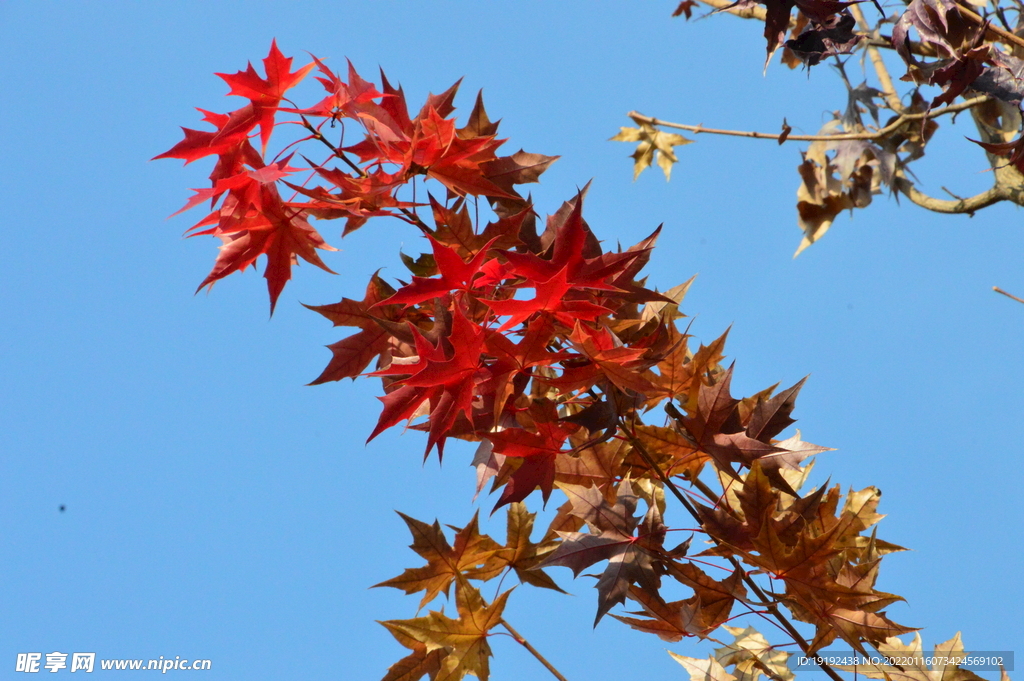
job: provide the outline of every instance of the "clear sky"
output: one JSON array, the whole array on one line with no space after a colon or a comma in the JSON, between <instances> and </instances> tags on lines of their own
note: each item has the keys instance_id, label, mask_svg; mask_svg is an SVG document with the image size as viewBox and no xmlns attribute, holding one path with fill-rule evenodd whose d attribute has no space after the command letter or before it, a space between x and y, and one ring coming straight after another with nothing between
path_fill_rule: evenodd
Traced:
<instances>
[{"instance_id":1,"label":"clear sky","mask_svg":"<svg viewBox=\"0 0 1024 681\"><path fill-rule=\"evenodd\" d=\"M883 489L880 537L915 550L886 558L878 587L907 597L888 611L897 622L920 627L929 646L962 631L970 650L1012 650L1024 640L1020 487L1024 306L991 292L993 284L1024 295L1024 239L1019 212L1001 205L972 217L939 217L881 196L852 219L841 215L826 238L795 259L799 145L709 137L683 148L670 184L654 169L633 183L630 146L609 141L632 108L667 120L777 132L785 116L796 132L813 133L846 98L827 65L806 74L773 64L764 77L761 26L721 16L698 22L669 18L676 2L76 2L0 1L0 236L0 678L12 678L17 652L94 651L99 658L208 658L211 679L378 679L404 651L375 620L413 617L418 599L371 586L421 563L395 510L460 526L474 513L471 448L451 445L443 466L421 463L422 435L394 430L363 446L379 411L375 380L305 387L329 360L325 346L346 334L301 306L360 296L371 272L402 277L399 248L418 254L425 244L405 225L381 220L341 241L339 224L320 225L327 241L343 250L326 258L339 277L301 266L269 322L264 280L251 271L192 296L217 254L213 238L181 239L193 216L165 220L205 181L210 165L148 160L180 140L179 126L201 127L195 107L224 111L239 106L213 72L233 72L265 57L272 38L301 64L311 52L341 70L346 56L370 79L379 65L404 86L413 106L464 76L460 110L467 114L480 87L509 147L562 157L532 190L540 213L550 212L593 179L585 215L601 240L628 245L666 225L650 266L650 283L665 289L700 273L684 305L697 339L708 342L732 324L727 353L736 360L735 394L810 377L795 412L805 440L838 449L819 458L813 481ZM693 641L669 645L608 618L592 631L595 594L591 582L557 567L551 572L572 597L520 587L505 616L572 680L642 675L647 681L688 677L662 649L697 656ZM924 190L966 195L986 188L986 163L965 117L952 131L947 121L917 172ZM497 636L492 679L543 678L544 670L510 639ZM501 514L485 527L502 536Z\"/></svg>"}]
</instances>

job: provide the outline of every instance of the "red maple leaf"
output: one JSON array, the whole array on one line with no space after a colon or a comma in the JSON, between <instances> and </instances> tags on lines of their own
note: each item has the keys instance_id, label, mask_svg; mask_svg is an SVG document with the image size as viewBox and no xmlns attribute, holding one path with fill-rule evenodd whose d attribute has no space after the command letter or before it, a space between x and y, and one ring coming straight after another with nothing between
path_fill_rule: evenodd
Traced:
<instances>
[{"instance_id":1,"label":"red maple leaf","mask_svg":"<svg viewBox=\"0 0 1024 681\"><path fill-rule=\"evenodd\" d=\"M551 314L565 326L572 327L577 319L592 321L601 315L611 312L609 308L593 301L592 291L620 291L607 281L616 276L645 251L630 251L585 258L591 235L582 218L582 192L572 205L565 220L556 228L550 258L544 258L531 253L501 251L508 263L495 278L523 277L524 281L518 287L535 288L536 296L529 300L484 300L497 314L510 317L499 330L511 329L537 313ZM490 283L486 278L481 283Z\"/></svg>"},{"instance_id":2,"label":"red maple leaf","mask_svg":"<svg viewBox=\"0 0 1024 681\"><path fill-rule=\"evenodd\" d=\"M453 290L470 291L474 277L479 273L493 239L482 247L468 263L463 261L456 249L443 245L432 236L428 235L433 251L433 255L441 278L429 278L414 276L412 283L398 290L396 294L380 304L402 304L409 306L444 295Z\"/></svg>"},{"instance_id":3,"label":"red maple leaf","mask_svg":"<svg viewBox=\"0 0 1024 681\"><path fill-rule=\"evenodd\" d=\"M321 185L309 188L286 182L289 187L299 193L310 198L310 202L292 205L302 208L318 219L348 218L342 235L346 236L364 225L371 216L399 216L401 208L410 208L418 204L397 200L393 194L405 182L396 176L380 170L361 176L354 177L340 170L332 168L314 167L318 175L335 186L338 191L333 193Z\"/></svg>"},{"instance_id":4,"label":"red maple leaf","mask_svg":"<svg viewBox=\"0 0 1024 681\"><path fill-rule=\"evenodd\" d=\"M487 434L487 439L491 441L495 453L509 457L522 458L523 462L511 476L494 508L496 510L506 504L522 501L539 486L546 504L553 488L555 473L555 461L569 435L579 429L577 425L560 422L554 405L551 401L533 402L529 410L536 432L521 428L510 428Z\"/></svg>"},{"instance_id":5,"label":"red maple leaf","mask_svg":"<svg viewBox=\"0 0 1024 681\"><path fill-rule=\"evenodd\" d=\"M248 114L242 110L229 114L223 114L197 109L204 114L203 120L216 126L216 131L204 131L182 128L185 138L169 150L151 159L178 158L184 160L187 164L210 155L233 156L255 168L261 167L263 163L262 157L248 142L248 133L253 127L245 128L239 119L246 118ZM235 172L213 171L212 180L233 175L240 169L234 164L230 164Z\"/></svg>"},{"instance_id":6,"label":"red maple leaf","mask_svg":"<svg viewBox=\"0 0 1024 681\"><path fill-rule=\"evenodd\" d=\"M212 270L197 288L201 289L234 272L246 270L261 255L268 256L264 276L267 282L272 314L278 298L291 275L291 268L299 257L333 274L317 254L315 249L334 250L308 222L305 213L283 202L276 188L276 180L288 171L286 159L256 171L249 171L217 182L211 190L196 190L197 194L182 210L192 207L206 198L228 192L220 207L190 229L191 236L213 235L224 241ZM209 229L194 231L210 225Z\"/></svg>"},{"instance_id":7,"label":"red maple leaf","mask_svg":"<svg viewBox=\"0 0 1024 681\"><path fill-rule=\"evenodd\" d=\"M395 88L389 82L381 68L381 88L385 96L381 102L381 108L388 113L391 118L396 124L393 128L396 132L400 131L411 132L412 124L409 114L404 92L401 87ZM457 89L459 82L451 87Z\"/></svg>"},{"instance_id":8,"label":"red maple leaf","mask_svg":"<svg viewBox=\"0 0 1024 681\"><path fill-rule=\"evenodd\" d=\"M383 111L373 101L385 96L376 90L373 84L361 78L350 61L348 61L348 72L349 82L345 83L320 60L316 57L311 55L317 68L324 75L316 77L329 95L315 105L306 109L280 108L281 111L327 118L337 120L343 117L356 118L361 114L373 116L379 120Z\"/></svg>"},{"instance_id":9,"label":"red maple leaf","mask_svg":"<svg viewBox=\"0 0 1024 681\"><path fill-rule=\"evenodd\" d=\"M416 327L410 326L414 337L417 354L414 363L392 362L391 366L371 374L375 376L409 376L396 381L401 387L380 398L385 408L367 442L403 419L411 418L423 403L430 402L429 434L425 458L436 444L441 458L445 441L457 417L462 414L471 419L477 374L481 363L481 354L488 332L467 319L460 307L455 305L450 335L433 346Z\"/></svg>"},{"instance_id":10,"label":"red maple leaf","mask_svg":"<svg viewBox=\"0 0 1024 681\"><path fill-rule=\"evenodd\" d=\"M367 115L360 117L368 132L364 140L343 150L359 156L361 162L375 164L394 164L399 167L398 174L405 178L421 174L436 179L457 195L483 195L487 197L522 200L506 191L487 176L493 175L503 184L518 180L522 182L532 181L547 166L537 159L527 159L513 167L506 164L492 168L483 165L498 160L494 152L504 141L495 138L496 125L489 122L480 102L472 114L470 124L457 130L454 121L448 118L454 110L453 101L459 82L440 95L431 95L415 118L409 119L403 91L392 87L381 73L384 96L379 107L384 116Z\"/></svg>"},{"instance_id":11,"label":"red maple leaf","mask_svg":"<svg viewBox=\"0 0 1024 681\"><path fill-rule=\"evenodd\" d=\"M487 341L487 351L496 357L496 362L491 366L489 379L480 386L481 395L494 395L493 411L496 416L503 411L506 401L515 393L515 378L521 374L528 372L532 367L548 365L566 358L566 353L560 351L550 352L547 347L555 333L554 324L550 318L539 318L529 324L519 343L515 344L505 336L497 332L489 334Z\"/></svg>"},{"instance_id":12,"label":"red maple leaf","mask_svg":"<svg viewBox=\"0 0 1024 681\"><path fill-rule=\"evenodd\" d=\"M315 385L347 378L354 378L363 372L369 363L388 348L392 335L379 321L398 322L407 316L399 306L377 306L381 301L393 294L394 290L375 273L369 282L362 302L346 298L335 304L319 306L305 306L331 320L335 326L357 326L361 331L328 346L334 355L327 367L310 385Z\"/></svg>"},{"instance_id":13,"label":"red maple leaf","mask_svg":"<svg viewBox=\"0 0 1024 681\"><path fill-rule=\"evenodd\" d=\"M622 390L632 390L645 395L654 392L655 386L643 375L645 369L655 362L644 359L646 348L638 347L627 347L606 328L593 329L577 322L570 338L582 355L591 361L595 374L602 374L613 384Z\"/></svg>"},{"instance_id":14,"label":"red maple leaf","mask_svg":"<svg viewBox=\"0 0 1024 681\"><path fill-rule=\"evenodd\" d=\"M263 150L265 150L272 132L276 113L285 92L299 83L313 67L311 63L292 73L291 68L293 57L284 57L273 40L268 56L263 61L267 78L260 77L250 62L246 70L231 74L216 73L231 87L229 94L244 97L250 100L251 109L247 114L253 123L259 125Z\"/></svg>"}]
</instances>

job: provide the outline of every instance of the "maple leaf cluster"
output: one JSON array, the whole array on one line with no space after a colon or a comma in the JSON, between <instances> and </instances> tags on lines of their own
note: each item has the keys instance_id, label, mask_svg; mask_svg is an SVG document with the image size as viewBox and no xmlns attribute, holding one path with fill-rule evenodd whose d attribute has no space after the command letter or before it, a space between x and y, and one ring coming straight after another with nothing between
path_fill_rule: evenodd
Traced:
<instances>
[{"instance_id":1,"label":"maple leaf cluster","mask_svg":"<svg viewBox=\"0 0 1024 681\"><path fill-rule=\"evenodd\" d=\"M293 71L293 58L282 55L275 41L263 63L266 76L260 76L252 65L234 74L217 74L231 87L228 94L248 100L247 105L225 114L199 110L215 131L184 129L185 139L155 158L177 158L189 163L212 155L217 158L209 188L199 189L179 213L210 200L214 210L187 231L192 236L212 234L224 242L213 268L198 288L209 286L233 272L245 270L261 256L266 256L265 272L272 311L299 258L330 272L316 251L335 251L308 221L346 218L345 234L360 228L372 216L392 216L422 225L408 209L415 204L397 197L399 191L418 177L435 179L453 196L484 196L501 202L511 216L528 205L513 187L532 180L555 159L523 152L499 157L495 152L505 141L496 138L497 124L489 122L480 97L467 125L457 129L451 116L458 83L439 95L431 95L417 114L411 117L402 89L393 87L381 73L381 89L363 79L349 63L347 83L314 56L312 63ZM296 117L284 122L297 127L306 135L286 146L286 150L313 139L323 143L331 154L328 160L320 164L303 156L306 168L290 165L297 152L266 159L267 146L278 125L280 113ZM286 93L300 83L316 66L326 97L307 109L287 105ZM348 146L334 146L323 131L350 122L366 132L361 142ZM258 134L259 149L252 143Z\"/></svg>"},{"instance_id":2,"label":"maple leaf cluster","mask_svg":"<svg viewBox=\"0 0 1024 681\"><path fill-rule=\"evenodd\" d=\"M450 439L476 443L477 495L489 484L508 521L504 543L480 532L476 516L448 541L441 526L402 516L413 536L412 549L427 563L378 584L421 596L420 609L454 593L455 610L382 623L410 653L388 670L385 680L488 678L492 630L501 626L522 642L502 616L511 589L486 602L478 585L513 572L523 584L561 592L549 569L568 566L576 576L596 568L597 623L616 606L636 605L615 619L668 641L710 636L737 616L771 613L807 654L840 638L859 651L911 630L889 620L883 609L900 598L874 589L882 556L903 549L875 537L879 493L874 487L842 496L837 486L799 494L809 470L808 458L828 449L802 441L799 431L784 438L802 382L776 393L774 386L744 399L731 395L732 366L723 366L726 335L691 351L679 308L692 280L660 293L641 276L661 229L627 250L606 251L583 217L585 188L543 222L515 187L536 180L556 158L523 152L499 157L500 140L479 96L464 126L454 122L456 84L410 115L404 94L382 75L379 87L361 78L350 64L345 82L318 59L296 70L274 43L265 61L265 78L253 69L222 77L248 104L228 114L203 113L215 132L185 131L185 140L160 156L192 160L216 156L210 188L198 190L186 209L210 199L214 209L190 230L219 237L225 244L203 287L264 257L272 309L298 257L326 269L315 251L330 249L310 221L344 218L346 234L380 215L396 218L418 228L430 252L403 258L411 274L407 282L371 277L362 298L309 307L336 325L358 329L329 347L333 356L314 385L367 375L382 380L381 413L368 439L403 423L426 434L425 457L436 451L440 460ZM753 632L729 627L738 640L727 661L754 681L766 669L783 678L782 667ZM536 516L524 504L532 495L547 503L556 488L566 497L538 542L531 539ZM284 95L315 67L327 95L311 107L299 108ZM267 145L280 125L291 125L301 136L268 162ZM419 204L398 191L417 181L435 181L442 190ZM646 157L671 155L675 142L648 131ZM352 145L328 139L333 126L357 125L363 136ZM781 614L780 605L814 630L808 643ZM470 213L483 199L493 217L484 225ZM308 168L291 166L300 144L315 149L300 156ZM670 498L687 516L666 520ZM691 555L695 535L706 547Z\"/></svg>"}]
</instances>

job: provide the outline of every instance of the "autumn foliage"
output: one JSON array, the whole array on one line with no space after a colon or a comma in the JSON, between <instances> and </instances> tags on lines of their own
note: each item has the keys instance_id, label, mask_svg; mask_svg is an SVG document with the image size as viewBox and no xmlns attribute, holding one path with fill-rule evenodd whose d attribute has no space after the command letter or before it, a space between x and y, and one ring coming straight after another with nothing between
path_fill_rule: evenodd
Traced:
<instances>
[{"instance_id":1,"label":"autumn foliage","mask_svg":"<svg viewBox=\"0 0 1024 681\"><path fill-rule=\"evenodd\" d=\"M679 124L633 112L629 113L637 127L623 127L614 140L639 143L633 156L636 176L656 161L668 177L676 156L675 147L692 142L679 131L775 140L779 143L811 142L796 160L797 224L803 234L796 255L823 237L840 213L869 207L874 196L887 193L939 214L970 214L1003 201L1024 205L1024 124L1020 111L1024 94L1024 19L1019 2L972 0L908 0L893 7L856 0L682 0L675 14L691 18L703 6L709 14L728 13L763 24L768 70L774 54L788 68L812 69L815 79L830 76L823 64L830 64L846 89L845 101L838 101L817 134L793 134L793 127L783 118L778 132L717 129L713 126ZM943 188L951 198L930 196L922 190L914 170L942 125L962 113L971 118L979 139L963 140L963 162L954 164L955 170L973 173L988 169L992 187L972 196L961 196Z\"/></svg>"},{"instance_id":2,"label":"autumn foliage","mask_svg":"<svg viewBox=\"0 0 1024 681\"><path fill-rule=\"evenodd\" d=\"M424 562L378 584L418 595L420 610L444 594L455 608L382 623L409 653L386 671L385 680L488 678L491 634L502 627L548 664L502 617L511 588L487 602L479 585L512 574L523 584L559 592L566 574L596 573L596 624L606 615L669 642L732 634L723 654L703 661L679 657L697 678L791 679L787 658L795 650L811 653L838 640L859 651L904 644L894 637L914 630L890 620L884 609L901 597L874 589L883 556L902 549L875 536L880 493L872 487L843 494L838 485L801 492L813 455L827 450L787 432L801 385L739 397L731 393L732 366L724 363L725 336L693 349L679 308L690 281L659 292L642 277L660 230L625 250L607 251L584 220L585 189L541 222L519 186L535 181L556 158L522 151L502 156L504 143L479 98L461 125L455 118L456 83L411 114L403 91L381 74L379 85L366 80L349 64L344 78L318 59L299 68L273 44L260 75L252 65L235 74L219 74L245 105L228 113L201 112L211 131L185 129L184 140L157 158L214 159L209 188L198 189L183 211L208 202L213 208L189 230L221 239L220 254L200 288L252 265L262 255L272 311L299 258L330 272L319 252L333 250L318 230L330 219L344 219L344 235L381 216L403 221L422 234L426 253L405 259L411 279L391 283L374 274L361 297L310 308L336 325L356 329L330 347L333 356L314 384L368 375L382 380L381 414L368 439L404 422L425 434L425 455L442 457L451 438L476 443L477 494L489 486L494 509L508 518L503 541L481 533L476 516L450 535L440 526L402 515ZM312 72L323 86L324 98L304 108L287 99L287 91ZM775 621L788 638L771 645L752 629L733 626L737 618ZM558 511L546 528L535 528L534 507L550 501ZM268 156L269 143L284 126L296 132L276 155ZM487 224L474 218L480 203L491 208ZM412 198L412 184L427 186Z\"/></svg>"}]
</instances>

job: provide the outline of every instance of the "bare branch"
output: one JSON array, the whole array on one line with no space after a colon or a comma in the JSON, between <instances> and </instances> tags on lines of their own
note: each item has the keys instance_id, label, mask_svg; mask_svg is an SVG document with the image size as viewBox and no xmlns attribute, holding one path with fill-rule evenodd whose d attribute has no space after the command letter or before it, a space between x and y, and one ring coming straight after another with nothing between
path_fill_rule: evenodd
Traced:
<instances>
[{"instance_id":1,"label":"bare branch","mask_svg":"<svg viewBox=\"0 0 1024 681\"><path fill-rule=\"evenodd\" d=\"M949 214L967 214L972 215L976 211L1002 201L1011 199L1003 185L997 184L988 190L974 196L955 200L945 200L932 197L921 192L905 177L897 177L894 183L895 188L917 205L933 212Z\"/></svg>"},{"instance_id":2,"label":"bare branch","mask_svg":"<svg viewBox=\"0 0 1024 681\"><path fill-rule=\"evenodd\" d=\"M1010 298L1020 303L1024 303L1024 299L1021 298L1009 293L1002 289L998 287L993 287L994 291Z\"/></svg>"},{"instance_id":3,"label":"bare branch","mask_svg":"<svg viewBox=\"0 0 1024 681\"><path fill-rule=\"evenodd\" d=\"M302 121L302 125L311 133L311 137L319 141L329 148L334 155L343 161L361 177L367 177L366 172L352 161L344 152L326 138L317 127L313 126L304 115L299 115Z\"/></svg>"},{"instance_id":4,"label":"bare branch","mask_svg":"<svg viewBox=\"0 0 1024 681\"><path fill-rule=\"evenodd\" d=\"M908 39L906 42L907 50L914 55L925 57L937 57L939 52L930 44ZM876 37L869 35L865 43L872 46L893 50L891 35L880 34Z\"/></svg>"},{"instance_id":5,"label":"bare branch","mask_svg":"<svg viewBox=\"0 0 1024 681\"><path fill-rule=\"evenodd\" d=\"M1024 48L1024 39L1002 28L991 24L985 19L968 7L962 2L957 2L957 7L961 14L971 19L978 24L987 28L986 34L986 38L996 41L996 38L990 38L988 34L995 34L999 40L1011 43L1019 47Z\"/></svg>"},{"instance_id":6,"label":"bare branch","mask_svg":"<svg viewBox=\"0 0 1024 681\"><path fill-rule=\"evenodd\" d=\"M746 19L757 19L761 21L765 21L767 16L765 8L760 6L729 9L735 2L731 0L701 0L701 2L714 8L718 11L724 11L735 16Z\"/></svg>"},{"instance_id":7,"label":"bare branch","mask_svg":"<svg viewBox=\"0 0 1024 681\"><path fill-rule=\"evenodd\" d=\"M501 619L499 623L509 632L516 641L530 652L554 677L560 681L567 681L567 679L535 648L524 638L505 620Z\"/></svg>"},{"instance_id":8,"label":"bare branch","mask_svg":"<svg viewBox=\"0 0 1024 681\"><path fill-rule=\"evenodd\" d=\"M869 43L867 47L868 54L874 68L889 108L898 114L902 114L904 110L899 96L895 89L889 72L877 47ZM852 14L858 23L869 35L873 29L867 22L859 6L855 4L850 7Z\"/></svg>"},{"instance_id":9,"label":"bare branch","mask_svg":"<svg viewBox=\"0 0 1024 681\"><path fill-rule=\"evenodd\" d=\"M987 100L985 95L927 112L902 114L893 122L874 132L846 133L831 135L788 135L785 140L807 141L878 140L890 135L908 121L934 118L968 109ZM783 133L769 133L708 128L701 125L680 124L647 116L632 110L627 115L638 124L645 123L651 125L684 130L695 133L703 133L778 141Z\"/></svg>"}]
</instances>

